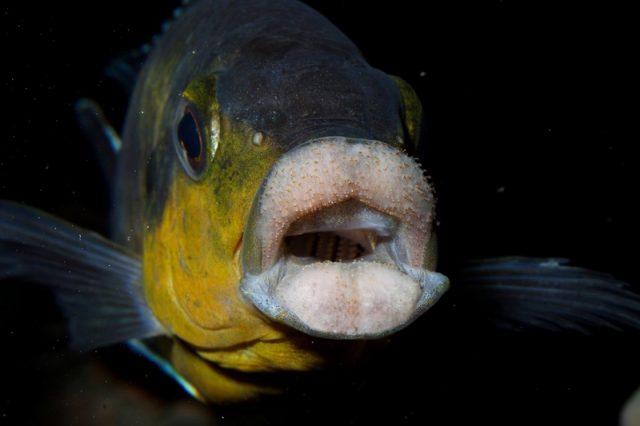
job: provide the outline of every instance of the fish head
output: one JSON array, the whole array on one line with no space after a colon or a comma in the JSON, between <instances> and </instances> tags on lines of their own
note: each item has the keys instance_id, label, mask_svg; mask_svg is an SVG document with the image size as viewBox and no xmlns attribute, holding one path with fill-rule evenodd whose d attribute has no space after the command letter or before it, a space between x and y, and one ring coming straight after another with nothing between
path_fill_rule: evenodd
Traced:
<instances>
[{"instance_id":1,"label":"fish head","mask_svg":"<svg viewBox=\"0 0 640 426\"><path fill-rule=\"evenodd\" d=\"M272 322L315 336L333 339L371 339L385 336L405 327L433 305L448 288L448 279L436 271L435 200L433 189L419 163L406 152L419 144L419 102L410 87L400 79L387 78L399 93L401 130L381 139L369 139L334 122L323 128L306 130L308 137L290 142L300 132L279 133L229 112L218 99L224 78L215 74L193 80L181 94L170 120L177 171L168 193L159 232L152 233L145 247L145 256L156 260L145 263L153 282L171 280L166 286L148 286L148 296L170 330L202 347L213 347L220 344L210 331L228 327L244 331L235 335L238 341L281 336L282 327L270 328Z\"/></svg>"},{"instance_id":2,"label":"fish head","mask_svg":"<svg viewBox=\"0 0 640 426\"><path fill-rule=\"evenodd\" d=\"M418 98L406 82L370 67L355 51L346 63L343 49L332 49L320 55L270 38L266 46L255 42L203 63L199 55L206 47L180 48L195 54L182 55L179 60L152 57L141 80L145 85L139 90L153 105L144 116L134 115L140 128L154 127L155 148L144 157L152 172L147 182L162 182L149 193L143 252L145 295L154 313L166 329L197 349L205 359L220 360L210 350L259 341L280 341L293 335L317 336L329 339L376 339L404 328L434 304L448 287L448 279L436 271L435 200L433 189L417 160L408 153L420 150L422 110ZM260 359L275 358L286 351L276 350ZM153 126L143 123L154 113ZM290 369L295 361L285 360Z\"/></svg>"}]
</instances>

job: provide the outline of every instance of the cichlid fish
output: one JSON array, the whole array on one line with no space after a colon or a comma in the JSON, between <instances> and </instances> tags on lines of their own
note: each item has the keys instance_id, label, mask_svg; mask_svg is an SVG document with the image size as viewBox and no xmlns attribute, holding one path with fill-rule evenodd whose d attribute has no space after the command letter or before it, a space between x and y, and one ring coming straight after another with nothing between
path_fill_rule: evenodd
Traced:
<instances>
[{"instance_id":1,"label":"cichlid fish","mask_svg":"<svg viewBox=\"0 0 640 426\"><path fill-rule=\"evenodd\" d=\"M369 66L355 45L326 19L301 2L281 0L201 0L187 7L153 46L137 78L121 140L104 119L97 106L87 101L78 104L82 122L108 150L103 153L105 168L113 173L116 206L111 240L11 201L0 204L0 276L22 276L51 287L69 320L73 344L81 350L127 341L161 365L193 395L210 402L238 401L277 390L246 373L304 371L320 368L331 359L330 349L317 342L379 339L407 326L437 302L449 287L449 278L436 271L435 202L433 188L419 164L410 154L422 147L422 107L409 84ZM500 258L473 263L458 275L458 296L500 309L497 320L504 325L527 325L549 328L583 328L595 323L639 327L640 299L609 275L567 266L561 259Z\"/></svg>"}]
</instances>

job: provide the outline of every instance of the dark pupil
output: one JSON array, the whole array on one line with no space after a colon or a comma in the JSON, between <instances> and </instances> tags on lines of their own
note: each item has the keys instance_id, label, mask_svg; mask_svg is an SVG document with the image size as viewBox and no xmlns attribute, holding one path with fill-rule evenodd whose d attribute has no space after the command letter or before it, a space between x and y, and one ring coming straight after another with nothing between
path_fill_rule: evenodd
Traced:
<instances>
[{"instance_id":1,"label":"dark pupil","mask_svg":"<svg viewBox=\"0 0 640 426\"><path fill-rule=\"evenodd\" d=\"M202 150L200 136L197 124L191 112L187 111L179 123L178 132L179 139L189 158L193 160L199 158Z\"/></svg>"}]
</instances>

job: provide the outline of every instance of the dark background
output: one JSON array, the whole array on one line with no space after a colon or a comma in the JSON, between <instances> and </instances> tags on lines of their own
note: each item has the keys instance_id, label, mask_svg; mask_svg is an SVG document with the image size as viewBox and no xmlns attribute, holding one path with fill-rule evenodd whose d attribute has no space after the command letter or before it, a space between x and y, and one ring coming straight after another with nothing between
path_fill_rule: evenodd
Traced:
<instances>
[{"instance_id":1,"label":"dark background","mask_svg":"<svg viewBox=\"0 0 640 426\"><path fill-rule=\"evenodd\" d=\"M636 98L631 89L638 74L636 32L629 12L609 2L479 1L460 2L368 2L316 1L310 2L355 41L373 65L410 82L424 103L429 147L423 161L437 188L441 258L445 270L462 259L513 254L568 257L579 265L609 272L635 286L640 286L637 266L640 210L637 206L638 159L633 150L638 143ZM479 335L454 334L435 312L401 335L395 349L340 384L339 379L302 395L291 407L280 401L278 410L260 405L245 409L213 409L219 424L278 424L274 411L289 411L288 421L360 424L375 418L393 424L616 424L620 406L640 382L638 332L596 333L590 336L529 333L517 336L490 332ZM120 123L127 98L102 72L111 59L150 40L178 4L172 1L138 3L119 1L104 3L12 5L0 8L1 56L0 197L33 205L106 234L109 194L93 153L76 126L73 103L83 96L99 100L114 123ZM68 352L60 317L47 292L12 282L0 290L0 338L4 375L0 393L0 424L84 424L68 411L78 409L74 402L65 402L59 383L71 383L78 365L97 363L129 387L151 389L168 405L182 395L174 386L121 348L81 356ZM97 423L117 398L97 394L92 418ZM147 424L142 416L130 424Z\"/></svg>"}]
</instances>

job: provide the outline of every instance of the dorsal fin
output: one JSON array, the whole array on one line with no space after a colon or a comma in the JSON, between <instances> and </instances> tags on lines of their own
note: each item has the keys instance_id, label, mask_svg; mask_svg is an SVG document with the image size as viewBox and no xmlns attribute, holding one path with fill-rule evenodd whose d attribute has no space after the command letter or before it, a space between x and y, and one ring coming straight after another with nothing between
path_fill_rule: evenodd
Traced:
<instances>
[{"instance_id":1,"label":"dorsal fin","mask_svg":"<svg viewBox=\"0 0 640 426\"><path fill-rule=\"evenodd\" d=\"M105 75L117 82L126 93L130 95L132 94L136 83L137 77L145 62L151 49L150 44L146 44L141 47L123 54L110 62L105 69Z\"/></svg>"},{"instance_id":2,"label":"dorsal fin","mask_svg":"<svg viewBox=\"0 0 640 426\"><path fill-rule=\"evenodd\" d=\"M145 44L138 48L125 53L110 62L105 69L105 75L113 79L125 90L128 95L132 94L138 76L152 48L157 42L161 35L165 33L170 27L174 20L178 18L183 12L185 8L193 2L189 0L182 0L182 7L178 7L173 10L172 17L166 20L162 23L160 32L152 37L151 43Z\"/></svg>"}]
</instances>

